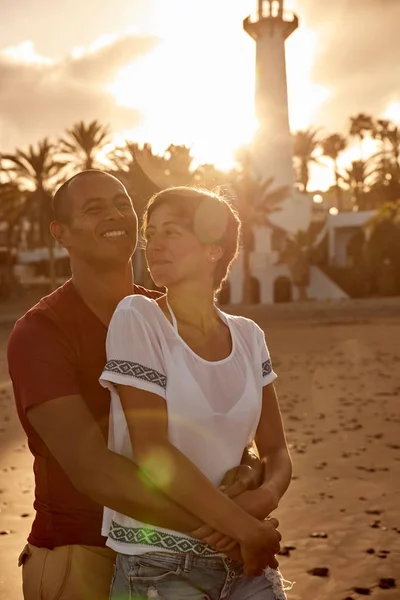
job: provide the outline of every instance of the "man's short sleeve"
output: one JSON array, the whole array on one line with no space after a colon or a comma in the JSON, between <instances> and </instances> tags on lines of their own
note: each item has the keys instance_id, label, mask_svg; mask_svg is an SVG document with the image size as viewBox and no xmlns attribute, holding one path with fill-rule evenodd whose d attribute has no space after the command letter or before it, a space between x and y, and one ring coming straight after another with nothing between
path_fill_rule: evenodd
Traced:
<instances>
[{"instance_id":1,"label":"man's short sleeve","mask_svg":"<svg viewBox=\"0 0 400 600\"><path fill-rule=\"evenodd\" d=\"M72 348L65 335L50 319L38 314L31 314L24 317L16 323L9 340L7 352L9 372L13 385L16 403L24 413L31 407L56 398L73 395L80 394L80 386L78 380L76 368L76 357Z\"/></svg>"},{"instance_id":2,"label":"man's short sleeve","mask_svg":"<svg viewBox=\"0 0 400 600\"><path fill-rule=\"evenodd\" d=\"M154 324L150 324L138 310L131 306L124 308L120 307L115 311L109 327L106 346L107 354L107 362L100 379L100 384L112 390L113 384L117 384L135 387L157 394L165 399L166 393L167 379L160 342Z\"/></svg>"}]
</instances>

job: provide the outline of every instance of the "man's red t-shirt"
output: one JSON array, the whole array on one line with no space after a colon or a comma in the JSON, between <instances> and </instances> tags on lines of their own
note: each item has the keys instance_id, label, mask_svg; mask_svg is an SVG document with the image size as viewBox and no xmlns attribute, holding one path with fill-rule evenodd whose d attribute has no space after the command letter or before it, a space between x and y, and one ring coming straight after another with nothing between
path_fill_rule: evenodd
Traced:
<instances>
[{"instance_id":1,"label":"man's red t-shirt","mask_svg":"<svg viewBox=\"0 0 400 600\"><path fill-rule=\"evenodd\" d=\"M59 546L72 544L102 546L106 540L101 535L102 507L76 490L60 466L32 426L26 414L30 407L61 397L81 394L107 441L110 403L109 392L97 382L106 362L106 341L107 329L88 307L79 295L72 282L68 281L28 311L15 325L8 344L8 364L19 418L27 435L29 448L34 457L35 495L34 507L36 514L28 540L33 545L50 549ZM135 285L133 292L157 298L159 294Z\"/></svg>"}]
</instances>

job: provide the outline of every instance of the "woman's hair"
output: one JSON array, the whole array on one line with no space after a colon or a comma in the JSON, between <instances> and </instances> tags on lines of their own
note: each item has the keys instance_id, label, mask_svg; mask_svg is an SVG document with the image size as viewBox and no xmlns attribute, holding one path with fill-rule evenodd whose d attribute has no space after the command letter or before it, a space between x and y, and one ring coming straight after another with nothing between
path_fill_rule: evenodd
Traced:
<instances>
[{"instance_id":1,"label":"woman's hair","mask_svg":"<svg viewBox=\"0 0 400 600\"><path fill-rule=\"evenodd\" d=\"M218 292L227 278L230 267L238 253L241 225L240 219L236 211L220 192L214 192L196 187L179 186L163 190L157 193L148 201L143 217L142 232L144 239L146 235L146 230L151 216L155 209L166 204L177 212L178 216L185 221L187 226L196 236L201 243L220 245L223 249L223 254L216 265L213 282L214 290Z\"/></svg>"}]
</instances>

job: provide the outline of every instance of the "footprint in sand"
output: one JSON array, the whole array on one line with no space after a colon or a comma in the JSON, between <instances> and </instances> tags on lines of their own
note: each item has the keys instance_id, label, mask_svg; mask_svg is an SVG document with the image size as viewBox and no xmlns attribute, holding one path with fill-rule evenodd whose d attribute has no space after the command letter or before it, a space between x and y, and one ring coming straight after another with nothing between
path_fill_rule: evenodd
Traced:
<instances>
[{"instance_id":1,"label":"footprint in sand","mask_svg":"<svg viewBox=\"0 0 400 600\"><path fill-rule=\"evenodd\" d=\"M313 576L322 577L329 577L330 573L329 568L325 567L316 567L307 571L307 573Z\"/></svg>"},{"instance_id":2,"label":"footprint in sand","mask_svg":"<svg viewBox=\"0 0 400 600\"><path fill-rule=\"evenodd\" d=\"M372 591L372 589L371 588L359 587L354 587L353 590L356 593L360 595L365 595L363 596L371 595Z\"/></svg>"}]
</instances>

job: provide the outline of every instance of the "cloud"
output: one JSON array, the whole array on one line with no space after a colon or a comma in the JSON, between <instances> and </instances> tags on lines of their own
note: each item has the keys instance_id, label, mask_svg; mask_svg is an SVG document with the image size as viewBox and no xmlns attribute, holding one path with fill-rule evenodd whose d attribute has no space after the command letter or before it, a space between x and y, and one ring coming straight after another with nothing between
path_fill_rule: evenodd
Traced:
<instances>
[{"instance_id":1,"label":"cloud","mask_svg":"<svg viewBox=\"0 0 400 600\"><path fill-rule=\"evenodd\" d=\"M80 81L91 82L96 84L109 82L119 68L136 60L151 51L157 43L157 39L149 36L129 35L119 37L115 36L109 40L108 35L103 44L101 38L94 44L94 48L84 54L78 59L68 59L66 66L66 70L71 77Z\"/></svg>"},{"instance_id":2,"label":"cloud","mask_svg":"<svg viewBox=\"0 0 400 600\"><path fill-rule=\"evenodd\" d=\"M359 112L366 112L376 116L384 113L389 103L400 99L400 93L398 83L400 79L400 37L398 33L398 24L400 20L400 0L337 0L333 2L316 3L315 0L297 0L297 11L309 28L316 32L316 54L311 72L313 83L328 87L332 91L329 99L324 102L314 114L317 125L323 124L331 128L347 128L349 117Z\"/></svg>"},{"instance_id":3,"label":"cloud","mask_svg":"<svg viewBox=\"0 0 400 600\"><path fill-rule=\"evenodd\" d=\"M45 136L59 134L67 127L80 120L86 121L96 119L111 126L116 131L137 126L141 121L141 115L139 111L117 105L113 97L104 88L115 76L119 69L151 51L158 42L156 38L129 34L98 40L89 48L80 48L64 59L53 60L37 55L32 43L25 42L15 47L0 51L0 150L11 150L17 145L24 145L28 142L34 142Z\"/></svg>"}]
</instances>

